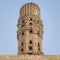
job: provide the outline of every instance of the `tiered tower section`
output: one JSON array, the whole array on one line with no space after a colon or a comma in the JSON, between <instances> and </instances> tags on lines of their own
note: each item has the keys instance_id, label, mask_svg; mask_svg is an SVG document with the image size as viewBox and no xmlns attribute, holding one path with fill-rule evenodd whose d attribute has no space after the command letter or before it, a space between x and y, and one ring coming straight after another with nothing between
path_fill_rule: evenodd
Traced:
<instances>
[{"instance_id":1,"label":"tiered tower section","mask_svg":"<svg viewBox=\"0 0 60 60\"><path fill-rule=\"evenodd\" d=\"M18 21L18 26L17 24L18 28L17 34L18 44L18 55L23 54L43 54L42 51L42 39L43 31L43 27L42 22L40 16L40 9L39 8L36 4L32 3L28 3L23 6L22 7L20 11L20 15Z\"/></svg>"}]
</instances>

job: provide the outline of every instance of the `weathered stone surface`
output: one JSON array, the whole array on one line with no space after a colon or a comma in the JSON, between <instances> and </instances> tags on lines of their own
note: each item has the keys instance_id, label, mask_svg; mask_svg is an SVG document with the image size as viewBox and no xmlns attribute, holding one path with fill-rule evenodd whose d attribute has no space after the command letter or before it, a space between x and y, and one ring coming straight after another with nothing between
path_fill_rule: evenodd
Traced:
<instances>
[{"instance_id":1,"label":"weathered stone surface","mask_svg":"<svg viewBox=\"0 0 60 60\"><path fill-rule=\"evenodd\" d=\"M32 3L28 3L26 4L22 7L20 11L20 15L18 21L18 26L17 24L18 28L17 34L18 46L18 55L0 55L0 60L60 60L60 55L44 55L42 52L42 40L43 30L43 26L40 16L40 10L38 6L36 4ZM29 45L30 46L33 48L31 52L29 49ZM29 32L31 28L33 32L31 33L29 33ZM33 44L29 44L29 41L31 40ZM38 45L38 41L40 45L39 47ZM33 24L30 24L31 23ZM39 48L41 49L38 49Z\"/></svg>"},{"instance_id":2,"label":"weathered stone surface","mask_svg":"<svg viewBox=\"0 0 60 60\"><path fill-rule=\"evenodd\" d=\"M18 21L18 26L17 24L18 29L17 33L18 45L18 52L19 56L21 54L43 54L42 51L42 42L43 30L43 26L42 21L40 15L41 15L40 12L40 8L34 3L28 3L24 5L20 10L20 15ZM30 43L31 40L32 43Z\"/></svg>"},{"instance_id":3,"label":"weathered stone surface","mask_svg":"<svg viewBox=\"0 0 60 60\"><path fill-rule=\"evenodd\" d=\"M0 56L0 60L60 60L60 55L10 55L12 56L8 55L4 55L6 56Z\"/></svg>"}]
</instances>

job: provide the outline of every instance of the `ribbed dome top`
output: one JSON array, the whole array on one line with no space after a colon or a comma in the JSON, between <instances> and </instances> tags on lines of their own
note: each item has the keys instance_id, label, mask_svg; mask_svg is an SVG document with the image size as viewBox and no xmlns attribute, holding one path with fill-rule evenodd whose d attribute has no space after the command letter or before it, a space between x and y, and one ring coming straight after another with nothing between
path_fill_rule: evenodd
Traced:
<instances>
[{"instance_id":1,"label":"ribbed dome top","mask_svg":"<svg viewBox=\"0 0 60 60\"><path fill-rule=\"evenodd\" d=\"M34 3L28 3L24 5L23 5L20 11L20 17L21 17L28 14L28 15L32 14L33 15L37 15L39 18L40 14L40 10L38 6L39 5L37 5Z\"/></svg>"}]
</instances>

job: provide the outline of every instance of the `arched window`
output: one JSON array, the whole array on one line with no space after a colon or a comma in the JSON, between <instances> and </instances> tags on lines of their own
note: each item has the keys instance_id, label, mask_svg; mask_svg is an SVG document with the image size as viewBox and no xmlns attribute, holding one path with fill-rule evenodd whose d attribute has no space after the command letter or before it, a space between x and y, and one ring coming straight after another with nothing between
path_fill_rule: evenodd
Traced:
<instances>
[{"instance_id":1,"label":"arched window","mask_svg":"<svg viewBox=\"0 0 60 60\"><path fill-rule=\"evenodd\" d=\"M22 35L24 35L24 32L22 32Z\"/></svg>"},{"instance_id":2,"label":"arched window","mask_svg":"<svg viewBox=\"0 0 60 60\"><path fill-rule=\"evenodd\" d=\"M24 26L23 24L22 27Z\"/></svg>"},{"instance_id":3,"label":"arched window","mask_svg":"<svg viewBox=\"0 0 60 60\"><path fill-rule=\"evenodd\" d=\"M22 41L21 45L23 46L24 44Z\"/></svg>"},{"instance_id":4,"label":"arched window","mask_svg":"<svg viewBox=\"0 0 60 60\"><path fill-rule=\"evenodd\" d=\"M40 43L38 41L38 50L40 50Z\"/></svg>"},{"instance_id":5,"label":"arched window","mask_svg":"<svg viewBox=\"0 0 60 60\"><path fill-rule=\"evenodd\" d=\"M29 25L32 25L32 23L29 23Z\"/></svg>"},{"instance_id":6,"label":"arched window","mask_svg":"<svg viewBox=\"0 0 60 60\"><path fill-rule=\"evenodd\" d=\"M38 47L40 47L39 41L38 43Z\"/></svg>"},{"instance_id":7,"label":"arched window","mask_svg":"<svg viewBox=\"0 0 60 60\"><path fill-rule=\"evenodd\" d=\"M31 28L30 33L32 33L33 32Z\"/></svg>"},{"instance_id":8,"label":"arched window","mask_svg":"<svg viewBox=\"0 0 60 60\"><path fill-rule=\"evenodd\" d=\"M22 22L23 23L25 23L24 19Z\"/></svg>"},{"instance_id":9,"label":"arched window","mask_svg":"<svg viewBox=\"0 0 60 60\"><path fill-rule=\"evenodd\" d=\"M32 44L32 41L30 40L29 44Z\"/></svg>"},{"instance_id":10,"label":"arched window","mask_svg":"<svg viewBox=\"0 0 60 60\"><path fill-rule=\"evenodd\" d=\"M25 50L21 49L22 52Z\"/></svg>"},{"instance_id":11,"label":"arched window","mask_svg":"<svg viewBox=\"0 0 60 60\"><path fill-rule=\"evenodd\" d=\"M32 45L32 41L30 39L29 44L29 50L32 50L33 46Z\"/></svg>"},{"instance_id":12,"label":"arched window","mask_svg":"<svg viewBox=\"0 0 60 60\"><path fill-rule=\"evenodd\" d=\"M29 46L29 50L32 50L32 46Z\"/></svg>"},{"instance_id":13,"label":"arched window","mask_svg":"<svg viewBox=\"0 0 60 60\"><path fill-rule=\"evenodd\" d=\"M39 36L39 31L38 34Z\"/></svg>"}]
</instances>

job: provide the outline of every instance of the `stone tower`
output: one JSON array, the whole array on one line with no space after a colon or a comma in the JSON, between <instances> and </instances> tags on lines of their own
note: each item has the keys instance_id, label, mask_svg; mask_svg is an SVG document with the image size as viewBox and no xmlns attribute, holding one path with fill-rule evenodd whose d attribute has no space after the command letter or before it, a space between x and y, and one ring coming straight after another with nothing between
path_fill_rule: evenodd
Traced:
<instances>
[{"instance_id":1,"label":"stone tower","mask_svg":"<svg viewBox=\"0 0 60 60\"><path fill-rule=\"evenodd\" d=\"M42 51L42 39L43 31L43 27L42 22L40 16L41 16L39 7L34 3L28 3L24 5L23 5L20 11L20 15L18 21L18 26L17 24L18 28L17 34L18 44L18 55L23 54L33 54L31 55L35 54L33 55L38 54L43 54Z\"/></svg>"},{"instance_id":2,"label":"stone tower","mask_svg":"<svg viewBox=\"0 0 60 60\"><path fill-rule=\"evenodd\" d=\"M44 55L42 52L42 39L43 31L43 27L41 19L40 15L41 17L41 15L39 7L34 3L28 3L24 5L23 5L20 11L20 15L18 21L18 26L17 24L18 28L17 34L18 46L18 55L2 55L4 56L0 55L0 60L60 60L60 55Z\"/></svg>"}]
</instances>

